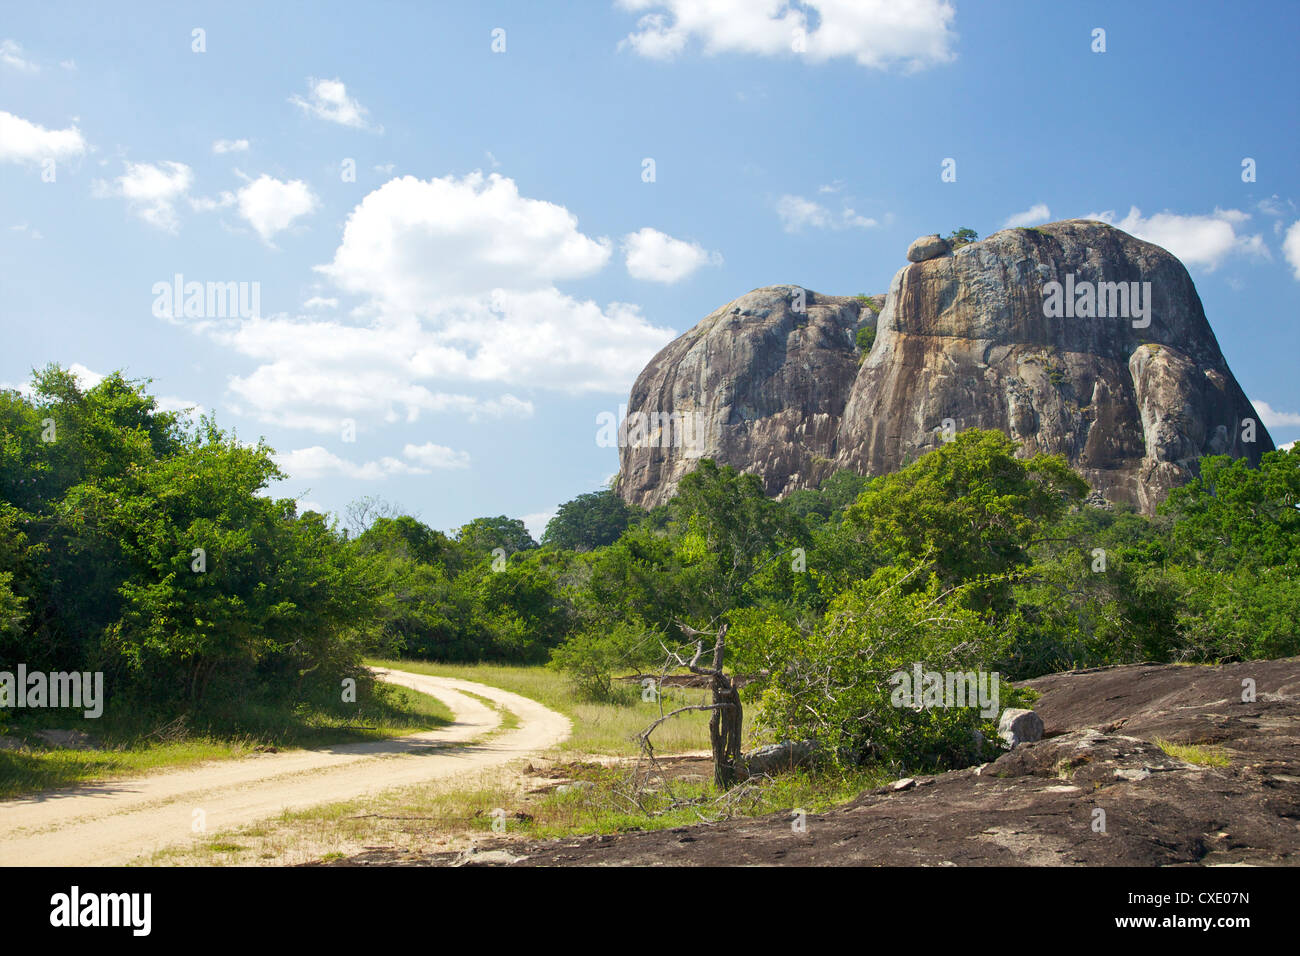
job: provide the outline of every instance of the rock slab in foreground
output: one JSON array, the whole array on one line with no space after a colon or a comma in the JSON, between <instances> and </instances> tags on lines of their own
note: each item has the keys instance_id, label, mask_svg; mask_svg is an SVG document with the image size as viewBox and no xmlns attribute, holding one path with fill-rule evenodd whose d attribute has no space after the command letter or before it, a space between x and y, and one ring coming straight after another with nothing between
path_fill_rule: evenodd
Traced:
<instances>
[{"instance_id":1,"label":"rock slab in foreground","mask_svg":"<svg viewBox=\"0 0 1300 956\"><path fill-rule=\"evenodd\" d=\"M1020 746L985 766L920 778L908 789L880 788L831 813L807 816L805 832L793 833L787 813L674 830L503 844L521 865L1127 865L1300 864L1300 658L1205 667L1135 665L1056 674L1026 683L1042 693L1034 708L1043 719L1046 739ZM1227 766L1200 766L1169 756L1155 742L1156 738L1214 746L1231 759ZM1242 702L1242 680L1256 681L1257 700ZM415 862L440 865L458 861L454 855L422 857ZM1104 810L1105 832L1094 830L1097 809Z\"/></svg>"}]
</instances>

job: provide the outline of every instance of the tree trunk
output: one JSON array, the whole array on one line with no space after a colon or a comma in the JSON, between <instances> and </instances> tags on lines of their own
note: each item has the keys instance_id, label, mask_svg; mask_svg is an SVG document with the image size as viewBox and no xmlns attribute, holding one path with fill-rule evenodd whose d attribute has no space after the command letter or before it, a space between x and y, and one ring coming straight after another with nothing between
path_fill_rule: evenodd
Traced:
<instances>
[{"instance_id":1,"label":"tree trunk","mask_svg":"<svg viewBox=\"0 0 1300 956\"><path fill-rule=\"evenodd\" d=\"M724 646L726 629L725 624L718 633L714 656L712 687L712 702L715 708L712 712L709 725L711 746L715 770L715 785L722 790L728 789L739 780L741 759L741 733L743 721L743 710L738 691L723 671Z\"/></svg>"}]
</instances>

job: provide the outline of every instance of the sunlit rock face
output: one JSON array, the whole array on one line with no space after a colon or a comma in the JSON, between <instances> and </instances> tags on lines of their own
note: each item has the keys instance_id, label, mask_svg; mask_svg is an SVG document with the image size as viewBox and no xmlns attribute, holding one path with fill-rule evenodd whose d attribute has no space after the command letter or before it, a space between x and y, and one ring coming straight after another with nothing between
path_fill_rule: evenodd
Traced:
<instances>
[{"instance_id":1,"label":"sunlit rock face","mask_svg":"<svg viewBox=\"0 0 1300 956\"><path fill-rule=\"evenodd\" d=\"M680 478L691 471L702 456L762 475L768 494L778 495L819 482L831 473L842 413L859 367L855 336L861 323L874 324L874 313L860 298L824 295L797 286L772 286L752 291L717 310L657 354L637 378L628 403L629 423L621 449L619 491L627 501L649 508L671 499ZM649 426L644 436L639 433L638 413ZM666 418L676 429L661 427Z\"/></svg>"},{"instance_id":2,"label":"sunlit rock face","mask_svg":"<svg viewBox=\"0 0 1300 956\"><path fill-rule=\"evenodd\" d=\"M769 493L779 495L816 484L839 467L873 475L897 470L965 428L1000 429L1021 444L1022 454L1060 453L1109 501L1130 503L1150 514L1171 488L1190 480L1200 455L1229 454L1256 462L1274 444L1222 356L1189 274L1171 253L1102 223L1074 219L1031 229L1010 229L899 269L886 297L866 300L818 295L791 285L756 290L717 311L663 350L635 381L628 412L695 414L698 425L694 444L650 440L621 450L620 493L630 502L649 507L667 500L702 455L762 476ZM864 325L876 328L875 342L863 356L854 339Z\"/></svg>"}]
</instances>

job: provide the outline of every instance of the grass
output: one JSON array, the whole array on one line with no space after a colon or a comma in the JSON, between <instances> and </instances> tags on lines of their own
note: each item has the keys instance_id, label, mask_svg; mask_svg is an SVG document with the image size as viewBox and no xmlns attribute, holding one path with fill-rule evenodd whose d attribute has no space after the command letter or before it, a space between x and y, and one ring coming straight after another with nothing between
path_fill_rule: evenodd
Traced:
<instances>
[{"instance_id":1,"label":"grass","mask_svg":"<svg viewBox=\"0 0 1300 956\"><path fill-rule=\"evenodd\" d=\"M571 682L563 675L546 667L485 664L446 664L409 660L377 660L366 660L369 665L473 681L521 694L573 719L573 734L557 748L566 752L611 755L635 755L639 749L634 738L661 713L658 703L641 701L638 687L628 687L628 703L604 703L576 699ZM657 728L652 739L657 751L677 753L709 749L708 712L694 711L679 715ZM663 701L664 713L685 704L703 703L709 700L708 691L688 688L666 688ZM751 726L746 718L746 731Z\"/></svg>"},{"instance_id":2,"label":"grass","mask_svg":"<svg viewBox=\"0 0 1300 956\"><path fill-rule=\"evenodd\" d=\"M712 784L710 763L701 760L700 774L676 780L642 795L643 809L633 801L628 767L586 763L566 764L551 773L590 785L562 793L553 789L554 777L540 780L500 770L479 778L470 786L439 783L390 791L368 798L285 813L272 824L239 829L181 847L160 851L143 861L150 865L214 865L289 864L343 859L368 847L389 847L395 854L457 852L486 837L528 839L665 829L711 820L801 810L812 814L836 807L891 778L880 770L866 770L845 775L794 773L752 782L720 796Z\"/></svg>"},{"instance_id":3,"label":"grass","mask_svg":"<svg viewBox=\"0 0 1300 956\"><path fill-rule=\"evenodd\" d=\"M39 717L30 713L0 729L2 735L27 741L28 747L16 750L0 750L0 799L30 793L163 770L191 767L206 761L236 759L265 748L290 749L384 739L443 727L454 719L450 709L438 699L406 688L386 688L354 715L332 713L302 705L290 708L251 707L240 713L238 724L220 729L187 727L183 720L147 730L134 715L115 714L108 708L99 720L62 716L60 711L43 711ZM75 727L92 735L98 749L41 748L34 732L51 727Z\"/></svg>"},{"instance_id":4,"label":"grass","mask_svg":"<svg viewBox=\"0 0 1300 956\"><path fill-rule=\"evenodd\" d=\"M1179 744L1157 736L1154 741L1159 748L1169 756L1179 760L1199 766L1220 767L1229 765L1230 760L1226 752L1221 748L1212 746L1189 744Z\"/></svg>"},{"instance_id":5,"label":"grass","mask_svg":"<svg viewBox=\"0 0 1300 956\"><path fill-rule=\"evenodd\" d=\"M496 701L481 695L466 691L461 691L464 695L481 703L499 715L501 719L497 727L483 736L483 739L517 728L520 724L520 719L515 713Z\"/></svg>"}]
</instances>

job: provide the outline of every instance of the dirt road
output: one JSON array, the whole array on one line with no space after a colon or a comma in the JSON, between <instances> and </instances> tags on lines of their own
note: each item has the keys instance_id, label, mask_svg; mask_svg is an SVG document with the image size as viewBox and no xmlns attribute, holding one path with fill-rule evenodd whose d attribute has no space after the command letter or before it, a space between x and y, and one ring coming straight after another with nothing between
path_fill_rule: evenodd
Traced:
<instances>
[{"instance_id":1,"label":"dirt road","mask_svg":"<svg viewBox=\"0 0 1300 956\"><path fill-rule=\"evenodd\" d=\"M313 805L351 799L378 791L486 769L552 747L570 734L569 719L520 695L468 681L376 668L382 679L427 693L447 703L455 718L447 728L390 740L276 754L261 754L130 779L118 779L0 802L0 865L121 865L166 847L211 839L210 834ZM462 691L492 700L517 715L519 726L474 744L469 743L500 725L500 714Z\"/></svg>"}]
</instances>

